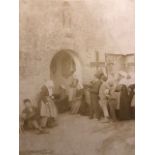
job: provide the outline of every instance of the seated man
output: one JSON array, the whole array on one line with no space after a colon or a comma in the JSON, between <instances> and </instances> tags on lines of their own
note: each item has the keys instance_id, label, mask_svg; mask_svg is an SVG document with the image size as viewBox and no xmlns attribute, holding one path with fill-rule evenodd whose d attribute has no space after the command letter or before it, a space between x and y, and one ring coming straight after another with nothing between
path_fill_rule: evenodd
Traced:
<instances>
[{"instance_id":1,"label":"seated man","mask_svg":"<svg viewBox=\"0 0 155 155\"><path fill-rule=\"evenodd\" d=\"M38 122L39 120L39 115L37 114L37 110L36 108L32 106L30 99L25 99L24 102L25 107L23 111L22 112L21 119L22 119L24 123L23 124L23 128L26 129L34 128L34 129L38 130L38 134L44 133L48 133L44 131L40 126Z\"/></svg>"}]
</instances>

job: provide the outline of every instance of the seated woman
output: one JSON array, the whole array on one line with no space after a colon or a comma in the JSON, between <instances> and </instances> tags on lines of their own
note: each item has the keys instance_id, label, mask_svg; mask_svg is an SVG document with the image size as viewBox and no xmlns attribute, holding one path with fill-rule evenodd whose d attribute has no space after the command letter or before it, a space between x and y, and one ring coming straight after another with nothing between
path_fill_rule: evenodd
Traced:
<instances>
[{"instance_id":1,"label":"seated woman","mask_svg":"<svg viewBox=\"0 0 155 155\"><path fill-rule=\"evenodd\" d=\"M38 133L49 133L44 131L46 130L43 130L39 124L39 120L40 118L38 114L38 112L36 108L32 106L30 99L25 99L24 102L25 107L23 111L22 112L20 120L24 121L23 122L23 128L26 129L34 129L38 130Z\"/></svg>"}]
</instances>

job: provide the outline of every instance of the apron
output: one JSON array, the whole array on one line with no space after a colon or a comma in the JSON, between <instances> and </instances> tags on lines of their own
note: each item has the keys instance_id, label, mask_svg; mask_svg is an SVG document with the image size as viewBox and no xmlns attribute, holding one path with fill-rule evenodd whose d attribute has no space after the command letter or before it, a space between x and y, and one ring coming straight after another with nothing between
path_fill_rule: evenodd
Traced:
<instances>
[{"instance_id":1,"label":"apron","mask_svg":"<svg viewBox=\"0 0 155 155\"><path fill-rule=\"evenodd\" d=\"M52 99L50 102L43 103L45 102L41 101L41 108L40 115L43 117L51 117L56 118L58 113L55 105L53 101Z\"/></svg>"}]
</instances>

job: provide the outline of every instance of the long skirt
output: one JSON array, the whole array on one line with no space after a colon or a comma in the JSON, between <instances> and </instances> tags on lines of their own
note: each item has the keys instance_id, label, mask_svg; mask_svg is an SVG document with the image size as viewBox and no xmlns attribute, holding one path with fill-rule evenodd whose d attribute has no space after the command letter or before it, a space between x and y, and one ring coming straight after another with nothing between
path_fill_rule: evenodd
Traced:
<instances>
[{"instance_id":1,"label":"long skirt","mask_svg":"<svg viewBox=\"0 0 155 155\"><path fill-rule=\"evenodd\" d=\"M82 101L81 99L77 99L77 100L72 101L71 112L73 114L77 114L79 111Z\"/></svg>"},{"instance_id":2,"label":"long skirt","mask_svg":"<svg viewBox=\"0 0 155 155\"><path fill-rule=\"evenodd\" d=\"M90 118L93 118L94 116L98 119L100 119L102 115L102 110L99 104L99 99L98 94L92 93L91 93L91 98L90 113Z\"/></svg>"},{"instance_id":3,"label":"long skirt","mask_svg":"<svg viewBox=\"0 0 155 155\"><path fill-rule=\"evenodd\" d=\"M66 95L66 97L60 100L59 99L55 100L55 104L57 108L58 112L59 113L63 113L67 111L69 111L70 107L69 100L68 102L68 98Z\"/></svg>"},{"instance_id":4,"label":"long skirt","mask_svg":"<svg viewBox=\"0 0 155 155\"><path fill-rule=\"evenodd\" d=\"M51 102L46 102L45 104L42 100L41 102L41 106L40 115L42 117L49 117L56 118L57 116L57 110L55 105L53 101L51 99Z\"/></svg>"},{"instance_id":5,"label":"long skirt","mask_svg":"<svg viewBox=\"0 0 155 155\"><path fill-rule=\"evenodd\" d=\"M118 112L118 116L119 120L129 120L130 118L130 107L129 98L127 90L127 87L123 85L122 88L120 95L120 106Z\"/></svg>"},{"instance_id":6,"label":"long skirt","mask_svg":"<svg viewBox=\"0 0 155 155\"><path fill-rule=\"evenodd\" d=\"M112 120L116 121L114 120L117 120L115 109L116 109L116 101L117 103L116 99L111 99L113 100L109 100L108 105L109 103L109 112L112 119Z\"/></svg>"}]
</instances>

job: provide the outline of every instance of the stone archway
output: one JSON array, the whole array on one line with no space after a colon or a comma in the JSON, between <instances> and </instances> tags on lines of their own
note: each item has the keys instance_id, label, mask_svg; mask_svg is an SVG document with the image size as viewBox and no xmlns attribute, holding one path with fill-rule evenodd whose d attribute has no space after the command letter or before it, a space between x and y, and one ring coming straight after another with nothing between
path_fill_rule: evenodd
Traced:
<instances>
[{"instance_id":1,"label":"stone archway","mask_svg":"<svg viewBox=\"0 0 155 155\"><path fill-rule=\"evenodd\" d=\"M56 92L57 91L60 85L64 85L67 89L71 83L73 78L78 78L81 83L82 81L82 71L81 64L80 60L78 56L74 51L66 49L67 50L61 50L56 53L52 59L50 66L50 74L51 78L54 82L56 88Z\"/></svg>"}]
</instances>

